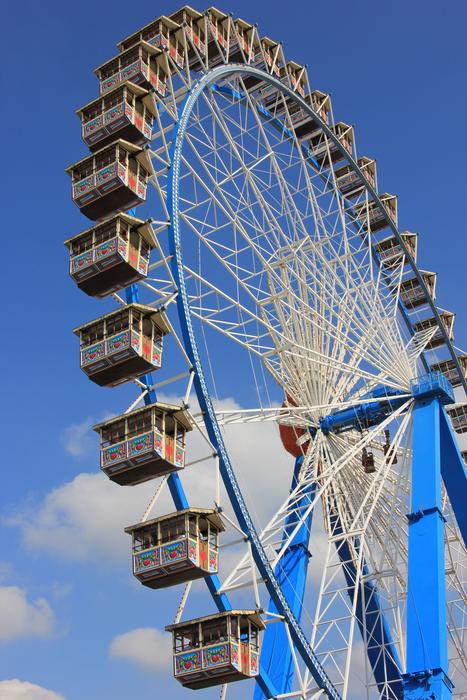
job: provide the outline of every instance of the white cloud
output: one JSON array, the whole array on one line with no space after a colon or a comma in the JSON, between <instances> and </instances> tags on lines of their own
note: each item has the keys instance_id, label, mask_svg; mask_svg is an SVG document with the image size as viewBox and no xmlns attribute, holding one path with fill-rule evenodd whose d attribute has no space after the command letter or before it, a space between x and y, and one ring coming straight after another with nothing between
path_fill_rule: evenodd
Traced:
<instances>
[{"instance_id":1,"label":"white cloud","mask_svg":"<svg viewBox=\"0 0 467 700\"><path fill-rule=\"evenodd\" d=\"M9 524L21 527L24 543L28 549L56 554L71 560L97 559L104 560L122 557L131 540L122 530L126 525L138 521L145 503L144 489L125 489L111 482L101 472L95 474L81 473L71 481L51 491L37 508L25 511L8 519Z\"/></svg>"},{"instance_id":2,"label":"white cloud","mask_svg":"<svg viewBox=\"0 0 467 700\"><path fill-rule=\"evenodd\" d=\"M65 450L74 457L79 457L88 453L92 450L93 446L98 444L93 438L94 432L93 434L92 427L94 423L93 418L88 416L83 422L70 425L64 429L61 437Z\"/></svg>"},{"instance_id":3,"label":"white cloud","mask_svg":"<svg viewBox=\"0 0 467 700\"><path fill-rule=\"evenodd\" d=\"M53 633L55 618L54 614L47 601L43 598L39 598L32 602L28 602L25 590L14 586L1 586L0 591L0 641L8 641L22 637L48 637Z\"/></svg>"},{"instance_id":4,"label":"white cloud","mask_svg":"<svg viewBox=\"0 0 467 700\"><path fill-rule=\"evenodd\" d=\"M17 679L0 681L0 700L65 700L65 697L55 692L26 681L21 681Z\"/></svg>"},{"instance_id":5,"label":"white cloud","mask_svg":"<svg viewBox=\"0 0 467 700\"><path fill-rule=\"evenodd\" d=\"M96 473L81 473L72 480L49 492L36 507L24 509L6 521L21 529L24 542L28 549L75 560L122 561L129 552L130 538L122 532L125 526L139 521L158 483L154 481L134 488L125 488L112 483L96 469ZM228 427L226 440L233 464L252 515L260 530L288 493L293 465L290 457L281 446L276 425L270 423L239 425ZM213 459L186 468L181 477L190 505L211 507L216 499L216 477ZM187 447L187 463L209 455L210 449L197 430L190 435ZM157 504L154 515L175 510L167 489ZM221 401L223 410L238 409L238 405L232 398ZM221 504L231 516L232 512L224 492ZM176 403L175 397L160 397L165 401ZM99 463L96 449L96 465Z\"/></svg>"},{"instance_id":6,"label":"white cloud","mask_svg":"<svg viewBox=\"0 0 467 700\"><path fill-rule=\"evenodd\" d=\"M117 636L112 640L109 649L109 657L116 659L124 659L137 666L147 671L158 673L166 673L171 667L172 662L171 643L171 635L153 628L139 628Z\"/></svg>"}]
</instances>

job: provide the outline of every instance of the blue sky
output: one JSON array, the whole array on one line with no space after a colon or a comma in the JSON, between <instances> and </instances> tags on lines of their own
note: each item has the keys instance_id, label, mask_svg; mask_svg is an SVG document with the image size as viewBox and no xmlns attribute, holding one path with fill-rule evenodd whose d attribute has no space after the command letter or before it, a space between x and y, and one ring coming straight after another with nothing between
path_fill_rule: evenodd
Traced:
<instances>
[{"instance_id":1,"label":"blue sky","mask_svg":"<svg viewBox=\"0 0 467 700\"><path fill-rule=\"evenodd\" d=\"M9 4L3 40L3 238L22 250L11 259L4 253L5 336L10 341L3 344L3 411L4 439L0 580L0 595L8 615L8 631L0 635L0 680L18 678L58 692L67 700L156 696L164 691L172 697L184 697L164 667L149 670L108 654L114 638L137 628L161 628L172 620L177 602L170 590L154 595L132 582L125 550L108 538L111 507L120 508L129 516L142 510L150 491L142 489L137 505L134 493L128 503L91 478L97 470L97 445L89 425L130 402L130 388L120 388L118 397L87 382L78 367L78 347L70 328L99 314L103 304L83 296L68 279L66 253L61 241L88 226L71 201L69 179L63 168L86 154L74 110L97 95L98 84L92 69L116 53L116 42L160 14L173 12L180 3L139 4L105 0L89 5L48 1L36 3ZM308 64L311 86L331 92L335 117L355 125L358 153L377 158L380 189L399 194L399 228L419 232L419 263L423 269L438 271L438 305L456 312L455 344L467 348L467 320L465 309L467 241L465 207L466 195L464 125L467 119L465 31L467 8L461 0L440 3L417 1L295 2L292 12L283 13L287 3L231 0L223 9L260 25L260 32L283 41L287 57ZM201 587L196 594L200 612L204 607Z\"/></svg>"}]
</instances>

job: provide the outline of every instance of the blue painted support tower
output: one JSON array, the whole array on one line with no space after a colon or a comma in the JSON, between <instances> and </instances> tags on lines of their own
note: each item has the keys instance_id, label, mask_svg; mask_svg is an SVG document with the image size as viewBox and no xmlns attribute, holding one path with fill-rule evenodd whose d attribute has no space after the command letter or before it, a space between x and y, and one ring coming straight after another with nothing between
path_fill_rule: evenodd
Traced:
<instances>
[{"instance_id":1,"label":"blue painted support tower","mask_svg":"<svg viewBox=\"0 0 467 700\"><path fill-rule=\"evenodd\" d=\"M452 402L452 393L443 391L443 386L429 393L423 388L416 387L413 393L416 401L413 412L412 475L412 493L411 512L407 516L409 525L408 552L407 647L407 672L404 677L405 699L410 700L450 700L452 696L452 684L448 676L448 646L446 622L445 566L444 545L444 519L442 513L441 477L443 473L448 492L460 526L465 526L465 514L460 504L465 503L467 481L459 452L442 404Z\"/></svg>"},{"instance_id":2,"label":"blue painted support tower","mask_svg":"<svg viewBox=\"0 0 467 700\"><path fill-rule=\"evenodd\" d=\"M453 509L455 514L457 523L463 539L464 545L467 546L467 479L466 470L463 458L461 454L449 418L443 409L440 416L440 438L442 451L441 470L441 475Z\"/></svg>"},{"instance_id":3,"label":"blue painted support tower","mask_svg":"<svg viewBox=\"0 0 467 700\"><path fill-rule=\"evenodd\" d=\"M312 523L313 511L311 511L289 545L275 570L275 575L296 617L300 622L310 556L308 547ZM261 655L261 662L279 693L286 693L291 691L294 674L294 664L285 625L278 623L273 623L268 625L263 641ZM313 499L316 483L313 483L303 495L297 505L297 510L289 515L286 520L283 536L284 542L300 520L300 511L305 511ZM296 487L301 466L303 462L303 456L296 458L291 490ZM256 687L254 696L255 700L262 700L264 696L260 688ZM270 612L277 614L277 608L271 600L269 606Z\"/></svg>"}]
</instances>

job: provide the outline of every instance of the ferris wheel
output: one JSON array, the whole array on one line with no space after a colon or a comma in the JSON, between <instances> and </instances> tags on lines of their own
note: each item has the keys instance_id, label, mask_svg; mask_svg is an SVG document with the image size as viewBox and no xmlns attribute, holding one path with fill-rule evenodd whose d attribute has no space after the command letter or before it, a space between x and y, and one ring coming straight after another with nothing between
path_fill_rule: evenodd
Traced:
<instances>
[{"instance_id":1,"label":"ferris wheel","mask_svg":"<svg viewBox=\"0 0 467 700\"><path fill-rule=\"evenodd\" d=\"M398 229L396 196L379 192L375 160L357 155L353 127L334 118L329 94L310 87L306 67L285 59L281 43L260 35L256 26L212 8L202 13L187 6L169 16L159 17L118 44L120 53L96 69L101 95L79 110L83 139L92 153L70 167L74 201L93 225L66 241L70 254L70 275L84 292L99 299L113 295L116 309L78 327L81 369L99 386L136 385L135 400L122 414L99 425L101 470L122 488L155 479L155 492L139 523L131 525L133 574L148 588L180 587L180 605L166 625L173 637L174 676L186 689L219 686L222 699L251 678L254 698L448 698L467 694L466 611L466 452L461 443L467 428L467 356L453 346L454 314L435 306L436 274L417 266L417 234ZM207 583L203 616L192 602L192 582ZM275 460L260 466L242 464L242 444L255 448L255 460ZM281 469L289 481L279 499L269 495ZM157 512L167 490L175 505L170 512Z\"/></svg>"}]
</instances>

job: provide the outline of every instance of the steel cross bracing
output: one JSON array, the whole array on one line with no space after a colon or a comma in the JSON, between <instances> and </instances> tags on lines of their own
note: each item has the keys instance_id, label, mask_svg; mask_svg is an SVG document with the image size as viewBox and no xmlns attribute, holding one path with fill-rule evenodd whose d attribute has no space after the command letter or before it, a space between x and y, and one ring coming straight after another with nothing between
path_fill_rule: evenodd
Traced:
<instances>
[{"instance_id":1,"label":"steel cross bracing","mask_svg":"<svg viewBox=\"0 0 467 700\"><path fill-rule=\"evenodd\" d=\"M369 485L366 502L360 505L341 498L337 483L335 489L328 494L325 503L325 515L331 535L328 550L328 560L323 572L320 597L321 607L317 609L316 614L313 640L318 650L325 641L326 620L329 616L327 609L330 600L336 601L340 596L341 605L345 607L345 595L349 598L347 605L349 611L348 620L343 616L341 621L329 621L337 625L344 642L354 634L355 621L360 628L367 650L368 658L378 686L380 697L391 698L400 696L401 682L397 656L385 618L389 611L384 614L378 600L378 595L372 583L374 572L381 571L381 565L372 559L372 526L375 504L379 499L378 495L388 481L388 475L391 470L391 464L387 464L379 478ZM348 588L340 593L335 584L336 564L342 565ZM363 553L364 548L371 560L371 576L369 577ZM342 665L350 664L349 656L342 655ZM395 449L399 438L396 434L395 439ZM399 431L403 434L404 424ZM408 414L405 420L406 425L409 419Z\"/></svg>"},{"instance_id":2,"label":"steel cross bracing","mask_svg":"<svg viewBox=\"0 0 467 700\"><path fill-rule=\"evenodd\" d=\"M329 362L329 358L327 356L323 355L323 363L326 359L328 363ZM230 333L233 339L235 339L235 334L230 328ZM270 335L271 329L270 324L266 329L269 333ZM191 275L195 275L194 271L189 270ZM228 297L225 297L228 301L233 302L233 300L232 299L228 300ZM339 366L339 362L335 360L335 364ZM223 294L219 290L215 290L220 294ZM354 367L354 373L358 374L358 369L356 372ZM315 357L314 359L319 362L319 359ZM209 319L205 319L207 323L209 323ZM196 308L194 312L196 315ZM251 284L250 287L251 289Z\"/></svg>"},{"instance_id":3,"label":"steel cross bracing","mask_svg":"<svg viewBox=\"0 0 467 700\"><path fill-rule=\"evenodd\" d=\"M423 350L424 345L429 341L430 336L430 332L427 332L423 338L418 337L412 344L413 351L412 352L412 360L415 360L416 358ZM323 367L327 366L326 365L325 358L327 357L326 352L320 353L316 351L312 358L315 363L323 362ZM265 325L264 337L262 341L271 335L271 331L277 332L273 325L272 326L270 322ZM278 341L283 343L289 340L286 336L282 335L283 336L278 336ZM311 356L304 351L303 357L299 357L300 360L306 360ZM371 375L366 377L370 382L378 379ZM234 337L235 332L231 326L230 333L230 337ZM270 346L265 345L262 349L269 352ZM271 271L271 278L272 280L276 279L275 275L273 271ZM395 388L400 386L398 382L394 382L394 388ZM325 400L324 396L321 400L321 404L325 405ZM197 273L193 270L189 272L194 276ZM305 343L299 352L303 352L303 348L307 348L306 347ZM232 303L236 300L231 299L227 302ZM254 286L250 284L249 290ZM273 296L278 293L277 292L273 292ZM275 369L280 368L277 364ZM332 293L332 289L329 289L330 293ZM351 367L349 364L349 374ZM320 402L315 401L316 405ZM219 293L220 293L220 290L215 290ZM362 376L365 374L362 370ZM207 316L202 319L206 320ZM336 249L336 257L338 253ZM274 298L273 304L276 300ZM371 306L368 307L370 310ZM244 68L242 65L242 70ZM281 84L281 89L283 87ZM239 211L237 208L237 213ZM322 358L320 361L320 357ZM386 377L382 376L386 379Z\"/></svg>"},{"instance_id":4,"label":"steel cross bracing","mask_svg":"<svg viewBox=\"0 0 467 700\"><path fill-rule=\"evenodd\" d=\"M312 359L317 363L329 366L329 357L320 353L318 356L318 351L314 351L309 347L303 346L298 346L298 350L303 354L303 360ZM353 366L353 374L362 377L372 378L369 374L359 370ZM270 336L275 329L269 324L265 323L265 327L268 332L264 336L265 338ZM347 365L341 361L335 359L334 364L340 369L346 369ZM278 344L285 342L290 344L290 340L282 334L278 338ZM235 335L230 329L226 332L224 328L224 332L229 334L232 339L235 339ZM316 325L316 321L311 318L311 325ZM346 340L350 342L348 338L342 336L341 341ZM209 318L203 318L208 324L210 323ZM350 373L352 368L349 365L348 372ZM356 353L361 355L359 349L357 349ZM218 290L219 295L222 295L222 291ZM268 350L266 345L262 350ZM261 348L256 348L258 353ZM195 274L191 271L189 271L191 275ZM233 304L233 298L229 301ZM237 342L242 342L238 339L237 337ZM270 367L271 371L275 370L271 367ZM194 313L196 316L196 307Z\"/></svg>"},{"instance_id":5,"label":"steel cross bracing","mask_svg":"<svg viewBox=\"0 0 467 700\"><path fill-rule=\"evenodd\" d=\"M415 332L412 322L402 301L399 296L400 283L402 279L403 265L401 265L399 275L400 279L396 285L398 304L397 304L406 325L413 335ZM346 201L344 195L341 195L340 207L351 214L356 219L352 206ZM301 144L301 148L305 154L314 164L319 173L321 170L318 163L309 153L309 149ZM391 285L391 275L389 271L384 269L380 265L381 274L389 288ZM232 96L240 97L244 96L242 92L235 91L228 87L224 87L219 90ZM333 182L329 183L329 176L322 176L326 184L330 184L338 191L335 179L334 171L331 168L331 175ZM354 225L359 234L364 237L365 233L363 223L358 224L355 220ZM371 256L376 262L380 262L379 255L371 245ZM426 371L429 371L429 366L422 352L420 352L422 362ZM270 116L269 112L260 106L257 109L266 116ZM292 131L286 129L291 137L293 137ZM220 89L213 85L211 89ZM367 205L368 203L368 193L366 193ZM386 214L387 221L390 218ZM378 196L375 200L379 201ZM446 333L443 334L447 337Z\"/></svg>"},{"instance_id":6,"label":"steel cross bracing","mask_svg":"<svg viewBox=\"0 0 467 700\"><path fill-rule=\"evenodd\" d=\"M399 697L401 690L401 680L399 674L394 675L398 666L397 657L385 627L384 620L381 620L380 614L375 606L377 595L368 580L368 575L364 573L366 567L362 567L364 584L364 589L367 594L367 601L365 605L365 612L368 621L372 616L374 620L372 625L366 625L373 640L373 648L369 648L369 657L373 656L371 663L373 668L377 670L377 666L382 663L381 649L383 649L383 659L386 652L387 654L384 671L379 677L385 677L390 687L385 691L381 690L382 683L378 684L383 697ZM349 572L349 566L352 571L349 579L356 578L355 569L350 556L347 553L344 571ZM361 627L363 602L358 598L356 619ZM386 641L380 645L379 650L375 650L375 640L379 638L378 631L384 635ZM343 538L342 543L338 548L340 560L342 560L342 552L348 552L348 546ZM398 520L404 521L407 508L403 507L397 511ZM394 446L394 453L398 450L398 439L396 435ZM329 514L330 520L336 522L336 515ZM389 522L387 526L383 527L382 536L389 528ZM350 525L349 530L355 534L355 526ZM373 571L382 568L375 563ZM279 533L284 527L281 522L278 528ZM389 674L388 667L392 664L393 671ZM331 530L334 534L337 528L335 524ZM342 526L339 524L339 532L342 532ZM459 640L455 640L459 649ZM370 493L370 500L374 494ZM292 533L290 541L294 538ZM374 677L378 678L377 672ZM303 523L303 515L301 517Z\"/></svg>"},{"instance_id":7,"label":"steel cross bracing","mask_svg":"<svg viewBox=\"0 0 467 700\"><path fill-rule=\"evenodd\" d=\"M393 641L392 636L384 616L377 589L363 557L361 561L362 576L359 575L359 571L354 562L354 557L346 538L338 512L335 502L329 517L332 537L341 535L342 539L335 540L335 545L343 570L348 587L348 595L351 601L355 600L355 617L367 650L370 665L372 669L381 698L402 697L402 679L400 671L401 665ZM355 544L357 553L361 548L361 544L356 537Z\"/></svg>"},{"instance_id":8,"label":"steel cross bracing","mask_svg":"<svg viewBox=\"0 0 467 700\"><path fill-rule=\"evenodd\" d=\"M405 257L412 269L423 292L440 329L445 343L450 353L459 374L463 388L467 393L467 383L457 356L435 304L424 280L405 242L391 218L382 204L378 194L373 186L366 180L365 185L368 199L368 192L379 208L385 219L386 225L390 228L402 250ZM319 125L326 137L340 150L345 153L346 158L356 173L361 177L359 166L349 152L345 150L338 138L321 118L297 94L271 76L263 75L263 79L270 84L274 84L285 94L291 97L298 102L303 110L311 116ZM213 70L218 72L220 78L236 72L245 73L258 73L257 69L248 66L240 65L236 68L231 66L223 66ZM398 298L398 305L407 326L413 334L413 327L402 301ZM371 253L378 260L378 255L372 248ZM424 360L424 366L428 371L428 364ZM212 70L206 75L212 75ZM214 82L214 77L208 82ZM233 92L227 88L231 94Z\"/></svg>"},{"instance_id":9,"label":"steel cross bracing","mask_svg":"<svg viewBox=\"0 0 467 700\"><path fill-rule=\"evenodd\" d=\"M315 475L318 461L322 456L323 440L321 433L319 433L312 448L308 450L302 470L296 485L275 515L261 533L261 539L264 545L272 548L274 552L273 567L277 564L283 553L291 543L296 535L302 523L308 516L319 500L339 474L347 466L348 462L360 454L362 448L372 443L375 435L379 433L380 427L375 427L357 441L351 450L340 454L333 460L328 470L321 468L319 484L310 503L299 506L303 501L304 496L316 479ZM293 512L300 514L299 520L294 528L288 530L287 536L282 542L280 550L276 551L277 539L284 530L286 521ZM247 562L245 556L223 584L222 589L227 590L235 586L235 579ZM395 416L405 411L411 403L409 400L395 412ZM394 417L394 415L387 418L382 424L383 429Z\"/></svg>"},{"instance_id":10,"label":"steel cross bracing","mask_svg":"<svg viewBox=\"0 0 467 700\"><path fill-rule=\"evenodd\" d=\"M172 147L171 174L168 185L168 205L171 224L170 252L173 257L172 271L179 294L177 300L183 336L186 344L186 348L196 372L195 381L200 406L205 413L205 421L208 434L218 453L222 477L240 526L248 535L252 548L252 554L270 595L289 627L291 636L299 652L319 687L323 689L329 698L340 698L339 694L322 668L288 603L276 579L262 546L238 485L236 477L228 456L209 395L191 321L182 263L178 201L179 197L179 178L184 134L191 112L198 97L211 80L210 73L198 82L187 95L174 130Z\"/></svg>"}]
</instances>

